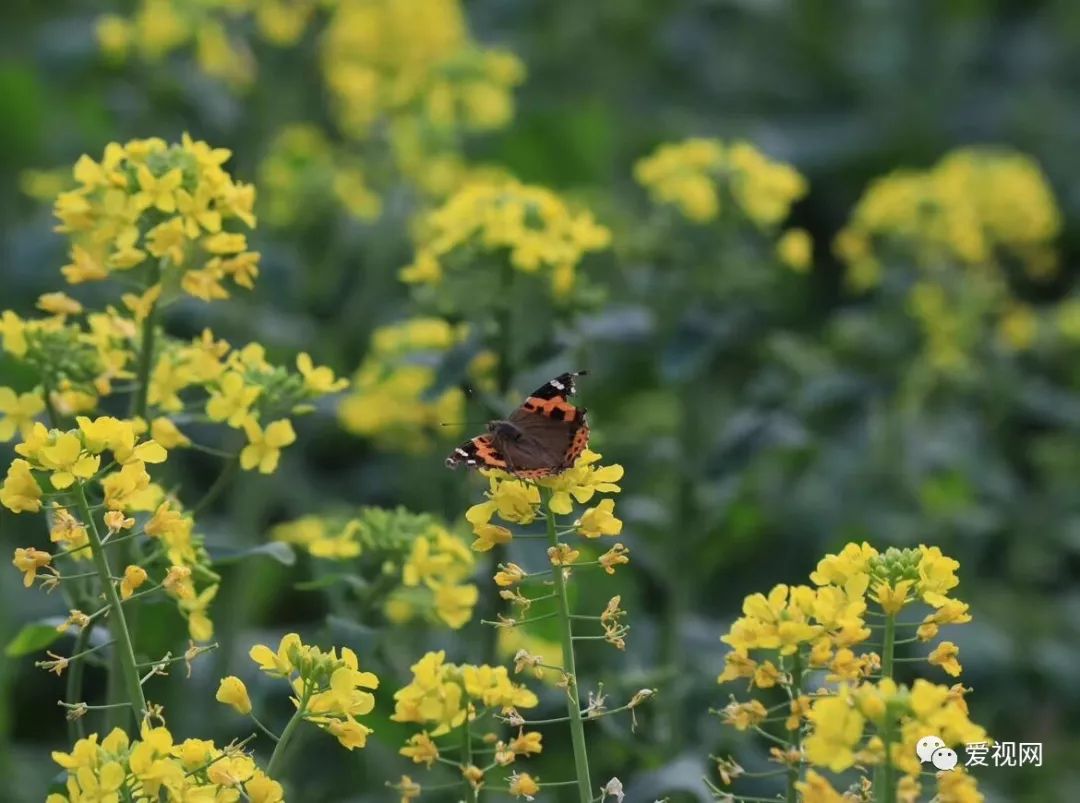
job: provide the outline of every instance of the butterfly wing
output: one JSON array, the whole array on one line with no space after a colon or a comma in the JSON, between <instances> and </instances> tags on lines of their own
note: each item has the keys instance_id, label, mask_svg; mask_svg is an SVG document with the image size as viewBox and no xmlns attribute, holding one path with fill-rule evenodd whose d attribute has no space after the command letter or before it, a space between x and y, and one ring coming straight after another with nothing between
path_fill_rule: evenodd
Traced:
<instances>
[{"instance_id":1,"label":"butterfly wing","mask_svg":"<svg viewBox=\"0 0 1080 803\"><path fill-rule=\"evenodd\" d=\"M456 447L447 458L445 462L448 468L457 468L462 465L471 468L491 468L508 469L508 463L491 435L480 435Z\"/></svg>"},{"instance_id":2,"label":"butterfly wing","mask_svg":"<svg viewBox=\"0 0 1080 803\"><path fill-rule=\"evenodd\" d=\"M478 436L456 447L446 460L447 467L498 468L525 479L536 479L557 474L571 467L588 444L589 430L585 410L574 406L567 398L576 392L575 378L585 372L562 373L536 390L508 418L513 436L500 431Z\"/></svg>"},{"instance_id":3,"label":"butterfly wing","mask_svg":"<svg viewBox=\"0 0 1080 803\"><path fill-rule=\"evenodd\" d=\"M561 374L536 390L509 416L509 421L521 433L518 439L496 439L505 456L514 473L532 478L557 474L571 467L587 445L589 434L586 411L571 404L567 398L576 391L574 378L584 372Z\"/></svg>"}]
</instances>

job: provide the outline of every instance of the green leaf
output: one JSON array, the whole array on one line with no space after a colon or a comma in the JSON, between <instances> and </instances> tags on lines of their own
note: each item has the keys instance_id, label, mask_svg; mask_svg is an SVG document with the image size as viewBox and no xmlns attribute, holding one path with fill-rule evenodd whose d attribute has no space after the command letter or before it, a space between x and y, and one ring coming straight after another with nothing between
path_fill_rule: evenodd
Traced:
<instances>
[{"instance_id":1,"label":"green leaf","mask_svg":"<svg viewBox=\"0 0 1080 803\"><path fill-rule=\"evenodd\" d=\"M26 624L5 647L5 656L11 658L21 657L38 652L46 648L63 635L56 627L56 622L50 623L45 620Z\"/></svg>"},{"instance_id":2,"label":"green leaf","mask_svg":"<svg viewBox=\"0 0 1080 803\"><path fill-rule=\"evenodd\" d=\"M330 573L308 581L296 582L293 587L301 591L310 591L326 589L340 583L347 585L358 591L364 591L371 586L365 579L354 574L346 573Z\"/></svg>"},{"instance_id":3,"label":"green leaf","mask_svg":"<svg viewBox=\"0 0 1080 803\"><path fill-rule=\"evenodd\" d=\"M296 561L296 553L290 545L282 542L273 541L244 549L236 549L229 547L217 547L208 545L207 549L214 565L226 565L238 562L250 556L264 556L269 557L285 566L293 566Z\"/></svg>"}]
</instances>

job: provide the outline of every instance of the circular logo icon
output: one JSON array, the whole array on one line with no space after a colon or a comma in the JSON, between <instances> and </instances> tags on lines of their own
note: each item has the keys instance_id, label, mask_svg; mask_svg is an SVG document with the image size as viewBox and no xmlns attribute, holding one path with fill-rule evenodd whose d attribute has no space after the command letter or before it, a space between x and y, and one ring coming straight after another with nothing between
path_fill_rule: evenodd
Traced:
<instances>
[{"instance_id":1,"label":"circular logo icon","mask_svg":"<svg viewBox=\"0 0 1080 803\"><path fill-rule=\"evenodd\" d=\"M936 736L924 736L916 743L916 753L922 763L931 762L933 753L940 748L946 747L944 741L940 738Z\"/></svg>"},{"instance_id":2,"label":"circular logo icon","mask_svg":"<svg viewBox=\"0 0 1080 803\"><path fill-rule=\"evenodd\" d=\"M931 756L931 762L936 769L940 771L951 771L956 767L958 760L956 752L948 747L940 747L933 752Z\"/></svg>"}]
</instances>

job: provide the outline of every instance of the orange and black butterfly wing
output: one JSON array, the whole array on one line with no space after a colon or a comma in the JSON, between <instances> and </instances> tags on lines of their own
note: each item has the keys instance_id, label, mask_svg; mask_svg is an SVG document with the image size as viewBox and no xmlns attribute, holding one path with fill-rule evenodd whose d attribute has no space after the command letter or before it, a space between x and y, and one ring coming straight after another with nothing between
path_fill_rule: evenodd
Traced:
<instances>
[{"instance_id":1,"label":"orange and black butterfly wing","mask_svg":"<svg viewBox=\"0 0 1080 803\"><path fill-rule=\"evenodd\" d=\"M457 446L446 459L446 465L450 468L457 468L463 466L470 468L495 468L507 470L508 466L506 459L494 441L492 435L480 435Z\"/></svg>"},{"instance_id":2,"label":"orange and black butterfly wing","mask_svg":"<svg viewBox=\"0 0 1080 803\"><path fill-rule=\"evenodd\" d=\"M562 374L539 388L518 408L510 415L509 420L522 434L518 439L499 439L498 443L513 471L520 476L536 478L559 473L571 467L587 446L589 434L586 409L574 407L567 398L576 391L574 378L584 372Z\"/></svg>"},{"instance_id":3,"label":"orange and black butterfly wing","mask_svg":"<svg viewBox=\"0 0 1080 803\"><path fill-rule=\"evenodd\" d=\"M478 436L456 447L446 460L447 467L499 468L524 479L536 479L557 474L571 467L588 444L589 430L585 410L574 406L568 399L575 391L575 377L586 372L561 374L534 391L507 419L514 434L503 434L499 431Z\"/></svg>"}]
</instances>

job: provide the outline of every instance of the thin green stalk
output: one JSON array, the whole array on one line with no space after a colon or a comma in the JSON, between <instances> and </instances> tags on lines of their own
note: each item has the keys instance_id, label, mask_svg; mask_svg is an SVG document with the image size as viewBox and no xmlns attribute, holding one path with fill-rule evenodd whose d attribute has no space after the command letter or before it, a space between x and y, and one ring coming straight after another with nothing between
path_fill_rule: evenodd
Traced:
<instances>
[{"instance_id":1,"label":"thin green stalk","mask_svg":"<svg viewBox=\"0 0 1080 803\"><path fill-rule=\"evenodd\" d=\"M801 691L801 683L803 670L801 656L797 650L792 657L791 678L792 682L789 694L792 700L797 700ZM798 795L796 784L800 779L799 766L793 766L788 769L786 796L787 803L797 803ZM793 735L789 745L791 749L799 749L801 740L801 733L797 730Z\"/></svg>"},{"instance_id":2,"label":"thin green stalk","mask_svg":"<svg viewBox=\"0 0 1080 803\"><path fill-rule=\"evenodd\" d=\"M65 696L68 703L76 703L82 700L83 691L84 661L77 661L72 664L66 680ZM77 632L72 652L78 655L87 649L94 625L93 620ZM85 737L85 726L81 717L68 720L68 734L69 740L72 744L77 740Z\"/></svg>"},{"instance_id":3,"label":"thin green stalk","mask_svg":"<svg viewBox=\"0 0 1080 803\"><path fill-rule=\"evenodd\" d=\"M237 455L231 453L229 458L222 468L214 482L203 496L191 509L192 516L197 516L205 510L226 488L234 478L239 468L239 460Z\"/></svg>"},{"instance_id":4,"label":"thin green stalk","mask_svg":"<svg viewBox=\"0 0 1080 803\"><path fill-rule=\"evenodd\" d=\"M593 797L583 723L580 706L578 677L576 671L572 627L565 573L559 566L553 573L553 584L558 606L564 668L569 679L567 705L576 773L581 803L592 803ZM549 539L552 547L557 549L560 542L556 531L555 518L550 506L552 492L544 487L541 491Z\"/></svg>"},{"instance_id":5,"label":"thin green stalk","mask_svg":"<svg viewBox=\"0 0 1080 803\"><path fill-rule=\"evenodd\" d=\"M306 714L306 706L310 696L310 692L305 683L305 689L296 712L286 725L279 738L267 766L266 774L272 777L276 777L287 745L292 739L297 728L304 719Z\"/></svg>"},{"instance_id":6,"label":"thin green stalk","mask_svg":"<svg viewBox=\"0 0 1080 803\"><path fill-rule=\"evenodd\" d=\"M463 728L462 747L462 766L465 768L471 767L473 763L472 735L470 731L468 721L466 721ZM469 803L477 803L478 799L478 791L474 785L466 780L466 798Z\"/></svg>"},{"instance_id":7,"label":"thin green stalk","mask_svg":"<svg viewBox=\"0 0 1080 803\"><path fill-rule=\"evenodd\" d=\"M881 736L884 743L884 756L882 764L875 770L874 786L875 798L891 803L895 800L895 773L891 758L891 744L895 738L892 712L887 709L885 715ZM886 617L883 637L882 656L882 678L892 678L894 663L896 619L894 614L889 613Z\"/></svg>"},{"instance_id":8,"label":"thin green stalk","mask_svg":"<svg viewBox=\"0 0 1080 803\"><path fill-rule=\"evenodd\" d=\"M93 559L105 597L112 610L109 622L115 642L114 651L114 666L118 665L128 700L131 705L138 724L145 716L146 706L125 613L115 585L111 579L112 575L95 521L90 512L84 487L81 481L75 485L75 493L88 536ZM109 700L110 704L115 704L119 700Z\"/></svg>"},{"instance_id":9,"label":"thin green stalk","mask_svg":"<svg viewBox=\"0 0 1080 803\"><path fill-rule=\"evenodd\" d=\"M136 388L131 398L130 417L138 417L148 422L148 398L150 377L153 367L153 356L155 341L156 304L143 321L135 380ZM123 699L126 693L130 696L130 688L125 693L125 686L130 686L130 680L126 677L127 671L123 665L124 657L119 654L123 650L117 650L110 665L107 684L107 701L112 705ZM122 567L132 563L134 543L128 542L118 547L117 556ZM160 262L152 264L144 291L158 281L166 261L163 257ZM107 723L109 727L122 726L126 716L120 708L107 711ZM135 631L137 625L138 609L133 607L128 613L125 628ZM143 705L136 715L141 721Z\"/></svg>"}]
</instances>

